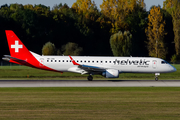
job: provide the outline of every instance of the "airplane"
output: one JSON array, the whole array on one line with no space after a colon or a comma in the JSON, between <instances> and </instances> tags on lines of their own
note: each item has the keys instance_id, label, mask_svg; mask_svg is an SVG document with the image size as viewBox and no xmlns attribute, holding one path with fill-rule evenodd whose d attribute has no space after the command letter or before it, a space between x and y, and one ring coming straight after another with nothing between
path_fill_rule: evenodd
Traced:
<instances>
[{"instance_id":1,"label":"airplane","mask_svg":"<svg viewBox=\"0 0 180 120\"><path fill-rule=\"evenodd\" d=\"M10 62L35 68L51 71L54 71L62 73L65 72L71 72L83 74L88 74L90 75L86 78L90 81L94 80L93 79L92 75L101 75L105 77L106 78L119 78L119 74L124 73L155 73L155 78L156 82L160 73L166 73L175 72L177 68L175 68L164 60L159 58L151 57L97 57L75 56L47 56L39 55L33 52L28 50L26 47L16 35L12 30L5 30L6 35L8 43L10 54L11 55L5 55L2 59Z\"/></svg>"}]
</instances>

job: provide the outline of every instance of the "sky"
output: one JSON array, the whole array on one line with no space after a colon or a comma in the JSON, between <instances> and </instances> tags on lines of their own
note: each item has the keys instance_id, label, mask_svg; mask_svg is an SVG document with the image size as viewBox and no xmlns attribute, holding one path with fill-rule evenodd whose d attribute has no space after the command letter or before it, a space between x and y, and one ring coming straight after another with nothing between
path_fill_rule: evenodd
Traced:
<instances>
[{"instance_id":1,"label":"sky","mask_svg":"<svg viewBox=\"0 0 180 120\"><path fill-rule=\"evenodd\" d=\"M55 4L63 3L63 4L65 3L69 5L67 6L71 7L74 2L76 2L76 0L0 0L0 6L6 4L10 5L10 4L14 3L23 4L23 5L27 4L31 4L33 5L38 4L42 4L46 6L50 6L51 10L52 8ZM150 7L153 5L161 5L159 6L163 7L163 1L166 1L164 0L144 0L146 4L146 10L149 11ZM100 8L99 5L103 3L101 2L104 0L94 0L98 8Z\"/></svg>"}]
</instances>

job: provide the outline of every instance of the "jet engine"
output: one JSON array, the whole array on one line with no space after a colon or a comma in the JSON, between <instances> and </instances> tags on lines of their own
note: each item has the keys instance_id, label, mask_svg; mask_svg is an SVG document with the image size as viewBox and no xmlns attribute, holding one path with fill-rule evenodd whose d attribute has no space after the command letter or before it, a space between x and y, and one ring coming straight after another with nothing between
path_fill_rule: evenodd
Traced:
<instances>
[{"instance_id":1,"label":"jet engine","mask_svg":"<svg viewBox=\"0 0 180 120\"><path fill-rule=\"evenodd\" d=\"M119 76L119 71L114 69L110 69L106 70L106 71L102 73L102 77L103 76L107 78L118 78Z\"/></svg>"}]
</instances>

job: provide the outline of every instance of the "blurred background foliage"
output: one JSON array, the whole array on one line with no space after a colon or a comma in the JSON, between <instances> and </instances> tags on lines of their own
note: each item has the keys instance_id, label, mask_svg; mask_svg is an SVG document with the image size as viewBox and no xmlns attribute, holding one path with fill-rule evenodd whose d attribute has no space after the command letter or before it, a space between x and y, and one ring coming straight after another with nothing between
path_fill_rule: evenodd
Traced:
<instances>
[{"instance_id":1,"label":"blurred background foliage","mask_svg":"<svg viewBox=\"0 0 180 120\"><path fill-rule=\"evenodd\" d=\"M45 55L49 54L60 55L74 55L97 56L132 56L139 57L143 56L162 57L169 61L177 61L180 57L180 18L180 4L179 0L165 0L162 8L159 6L152 6L150 11L146 11L146 6L143 0L103 0L99 10L95 2L91 0L77 0L71 7L66 4L57 4L52 8L41 4L37 5L23 5L19 3L8 5L1 5L0 10L0 25L1 23L0 32L0 53L1 57L5 54L9 54L9 52L5 34L5 30L13 30L26 46L30 50L36 53ZM47 44L54 46L53 48L54 52L49 52L45 49ZM116 46L116 51L114 46Z\"/></svg>"}]
</instances>

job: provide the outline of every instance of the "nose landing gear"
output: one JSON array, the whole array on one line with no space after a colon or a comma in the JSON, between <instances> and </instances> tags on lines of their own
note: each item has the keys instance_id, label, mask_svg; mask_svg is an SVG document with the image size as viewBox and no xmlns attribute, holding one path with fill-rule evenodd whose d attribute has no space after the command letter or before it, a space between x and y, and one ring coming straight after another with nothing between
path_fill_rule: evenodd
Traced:
<instances>
[{"instance_id":1,"label":"nose landing gear","mask_svg":"<svg viewBox=\"0 0 180 120\"><path fill-rule=\"evenodd\" d=\"M155 81L158 81L158 76L155 76Z\"/></svg>"},{"instance_id":2,"label":"nose landing gear","mask_svg":"<svg viewBox=\"0 0 180 120\"><path fill-rule=\"evenodd\" d=\"M155 81L158 81L158 76L161 74L159 73L155 73Z\"/></svg>"}]
</instances>

